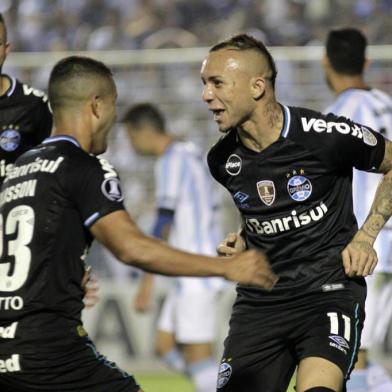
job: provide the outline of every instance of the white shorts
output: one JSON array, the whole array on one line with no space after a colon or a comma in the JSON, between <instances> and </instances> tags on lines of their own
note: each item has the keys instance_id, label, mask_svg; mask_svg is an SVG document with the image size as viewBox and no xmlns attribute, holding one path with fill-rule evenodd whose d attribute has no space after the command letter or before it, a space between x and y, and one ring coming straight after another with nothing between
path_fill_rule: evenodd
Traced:
<instances>
[{"instance_id":1,"label":"white shorts","mask_svg":"<svg viewBox=\"0 0 392 392\"><path fill-rule=\"evenodd\" d=\"M196 343L209 343L215 341L217 333L216 319L217 311L217 291L205 289L179 290L174 286L169 292L164 301L158 322L158 330L175 334L176 342L185 344Z\"/></svg>"},{"instance_id":2,"label":"white shorts","mask_svg":"<svg viewBox=\"0 0 392 392\"><path fill-rule=\"evenodd\" d=\"M365 309L366 315L361 340L361 349L369 349L375 346L382 344L386 336L392 317L392 274L380 273L376 273L366 278L367 286L367 296L365 304Z\"/></svg>"}]
</instances>

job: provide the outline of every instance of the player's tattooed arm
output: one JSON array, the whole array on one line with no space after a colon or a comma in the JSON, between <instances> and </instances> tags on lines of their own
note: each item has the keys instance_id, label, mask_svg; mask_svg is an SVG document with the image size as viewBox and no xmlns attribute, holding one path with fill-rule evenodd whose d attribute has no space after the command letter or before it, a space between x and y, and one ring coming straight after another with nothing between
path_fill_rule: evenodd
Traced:
<instances>
[{"instance_id":1,"label":"player's tattooed arm","mask_svg":"<svg viewBox=\"0 0 392 392\"><path fill-rule=\"evenodd\" d=\"M384 176L377 189L376 195L369 214L361 230L362 231L375 240L377 236L385 224L390 218L392 215L392 142L387 140L386 139L385 156L379 170Z\"/></svg>"},{"instance_id":2,"label":"player's tattooed arm","mask_svg":"<svg viewBox=\"0 0 392 392\"><path fill-rule=\"evenodd\" d=\"M356 234L352 240L342 252L343 265L347 276L367 276L373 272L377 264L377 255L373 247L373 245L379 233L392 214L392 141L386 141L385 153L383 161L378 171L385 174L378 187L370 212L364 224Z\"/></svg>"}]
</instances>

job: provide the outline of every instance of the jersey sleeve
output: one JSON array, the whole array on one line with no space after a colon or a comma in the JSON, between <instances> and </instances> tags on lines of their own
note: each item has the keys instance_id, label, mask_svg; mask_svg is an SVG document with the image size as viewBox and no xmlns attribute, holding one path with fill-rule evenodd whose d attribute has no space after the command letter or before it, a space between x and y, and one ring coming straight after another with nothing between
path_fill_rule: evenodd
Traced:
<instances>
[{"instance_id":1,"label":"jersey sleeve","mask_svg":"<svg viewBox=\"0 0 392 392\"><path fill-rule=\"evenodd\" d=\"M346 170L350 170L354 168L365 171L377 171L383 160L385 152L385 139L380 133L376 132L370 128L341 116L337 116L331 113L323 116L314 112L309 112L311 115L301 117L301 126L303 133L298 141L305 144L332 168L337 171Z\"/></svg>"},{"instance_id":2,"label":"jersey sleeve","mask_svg":"<svg viewBox=\"0 0 392 392\"><path fill-rule=\"evenodd\" d=\"M186 158L182 152L172 149L163 156L161 158L158 162L155 171L156 194L157 208L175 211L177 202L179 198L181 190L181 185L186 174L187 167Z\"/></svg>"},{"instance_id":3,"label":"jersey sleeve","mask_svg":"<svg viewBox=\"0 0 392 392\"><path fill-rule=\"evenodd\" d=\"M123 195L120 180L114 168L104 159L92 159L88 160L87 164L83 163L72 167L72 180L69 185L70 187L71 199L76 205L85 226L89 227L101 218L115 211L124 209L123 200Z\"/></svg>"},{"instance_id":4,"label":"jersey sleeve","mask_svg":"<svg viewBox=\"0 0 392 392\"><path fill-rule=\"evenodd\" d=\"M337 123L337 124L342 123L342 125L335 125L341 130L336 132L335 131L336 143L336 148L338 152L338 156L339 160L343 166L353 167L360 170L367 171L376 171L382 163L385 152L385 139L380 133L375 131L370 128L358 123L351 121L344 117L339 117Z\"/></svg>"}]
</instances>

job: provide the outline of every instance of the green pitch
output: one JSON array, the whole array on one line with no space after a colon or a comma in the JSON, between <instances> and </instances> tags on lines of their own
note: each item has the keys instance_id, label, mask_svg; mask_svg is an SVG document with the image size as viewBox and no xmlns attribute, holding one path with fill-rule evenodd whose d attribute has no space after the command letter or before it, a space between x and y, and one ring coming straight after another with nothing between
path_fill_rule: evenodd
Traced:
<instances>
[{"instance_id":1,"label":"green pitch","mask_svg":"<svg viewBox=\"0 0 392 392\"><path fill-rule=\"evenodd\" d=\"M134 376L145 392L194 392L193 388L189 381L183 376L180 375L163 373L157 374L148 374L144 373L138 374L137 372ZM294 392L292 385L287 392Z\"/></svg>"}]
</instances>

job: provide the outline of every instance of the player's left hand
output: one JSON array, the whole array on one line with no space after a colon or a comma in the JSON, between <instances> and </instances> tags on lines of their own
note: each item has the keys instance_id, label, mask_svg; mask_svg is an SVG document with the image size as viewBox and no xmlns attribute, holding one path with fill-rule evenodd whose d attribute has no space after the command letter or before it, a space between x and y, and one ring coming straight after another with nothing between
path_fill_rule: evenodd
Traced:
<instances>
[{"instance_id":1,"label":"player's left hand","mask_svg":"<svg viewBox=\"0 0 392 392\"><path fill-rule=\"evenodd\" d=\"M93 275L91 271L91 267L87 267L84 274L81 284L82 287L84 291L84 296L83 300L86 308L90 308L96 305L96 304L99 300L98 292L99 288L98 281L97 283L97 278Z\"/></svg>"},{"instance_id":2,"label":"player's left hand","mask_svg":"<svg viewBox=\"0 0 392 392\"><path fill-rule=\"evenodd\" d=\"M350 277L365 277L372 274L377 264L378 260L377 254L373 247L374 239L363 232L360 229L342 252L343 265L346 275Z\"/></svg>"}]
</instances>

